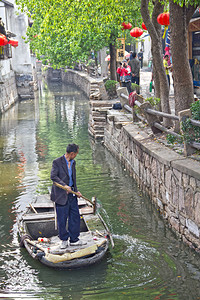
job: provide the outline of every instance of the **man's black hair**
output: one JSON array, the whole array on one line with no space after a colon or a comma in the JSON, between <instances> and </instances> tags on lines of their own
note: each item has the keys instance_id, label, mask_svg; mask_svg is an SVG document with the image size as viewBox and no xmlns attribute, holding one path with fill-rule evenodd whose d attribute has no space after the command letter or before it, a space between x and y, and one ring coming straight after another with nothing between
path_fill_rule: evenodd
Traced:
<instances>
[{"instance_id":1,"label":"man's black hair","mask_svg":"<svg viewBox=\"0 0 200 300\"><path fill-rule=\"evenodd\" d=\"M136 52L133 52L132 55L133 58L137 57L136 56Z\"/></svg>"},{"instance_id":2,"label":"man's black hair","mask_svg":"<svg viewBox=\"0 0 200 300\"><path fill-rule=\"evenodd\" d=\"M66 151L67 153L71 153L72 152L77 153L79 149L79 146L75 144L68 144Z\"/></svg>"}]
</instances>

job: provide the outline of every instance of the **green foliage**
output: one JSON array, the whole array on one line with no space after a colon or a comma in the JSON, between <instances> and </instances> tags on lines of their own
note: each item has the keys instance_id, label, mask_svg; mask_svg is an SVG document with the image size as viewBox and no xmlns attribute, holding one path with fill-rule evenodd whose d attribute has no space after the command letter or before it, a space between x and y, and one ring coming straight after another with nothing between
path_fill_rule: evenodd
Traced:
<instances>
[{"instance_id":1,"label":"green foliage","mask_svg":"<svg viewBox=\"0 0 200 300\"><path fill-rule=\"evenodd\" d=\"M168 143L170 144L174 144L175 140L176 142L176 137L171 134L167 134L166 138Z\"/></svg>"},{"instance_id":2,"label":"green foliage","mask_svg":"<svg viewBox=\"0 0 200 300\"><path fill-rule=\"evenodd\" d=\"M188 7L189 5L194 6L194 7L199 5L199 0L173 0L174 3L177 3L180 7L184 7L182 6Z\"/></svg>"},{"instance_id":3,"label":"green foliage","mask_svg":"<svg viewBox=\"0 0 200 300\"><path fill-rule=\"evenodd\" d=\"M93 59L89 59L87 63L86 62L86 66L91 66L92 67L93 66L94 68L95 64L95 60Z\"/></svg>"},{"instance_id":4,"label":"green foliage","mask_svg":"<svg viewBox=\"0 0 200 300\"><path fill-rule=\"evenodd\" d=\"M140 91L140 86L135 83L131 83L131 85L132 91L136 91L138 94Z\"/></svg>"},{"instance_id":5,"label":"green foliage","mask_svg":"<svg viewBox=\"0 0 200 300\"><path fill-rule=\"evenodd\" d=\"M196 101L193 103L191 105L192 119L196 120L200 120L200 100Z\"/></svg>"},{"instance_id":6,"label":"green foliage","mask_svg":"<svg viewBox=\"0 0 200 300\"><path fill-rule=\"evenodd\" d=\"M32 50L39 59L47 59L50 64L54 67L73 66L76 62L81 60L85 61L89 58L92 48L95 52L112 43L116 44L118 38L124 36L121 25L122 21L134 23L138 19L138 26L142 21L140 11L140 1L138 0L133 2L130 0L119 1L121 0L103 0L99 1L95 0L59 0L15 0L23 12L31 12L31 17L34 21L32 27L28 27L27 35Z\"/></svg>"},{"instance_id":7,"label":"green foliage","mask_svg":"<svg viewBox=\"0 0 200 300\"><path fill-rule=\"evenodd\" d=\"M131 87L133 91L138 89L140 86L135 83L131 83Z\"/></svg>"},{"instance_id":8,"label":"green foliage","mask_svg":"<svg viewBox=\"0 0 200 300\"><path fill-rule=\"evenodd\" d=\"M157 107L157 106L160 102L160 98L152 97L148 97L150 98L146 98L145 101L148 101L153 107Z\"/></svg>"},{"instance_id":9,"label":"green foliage","mask_svg":"<svg viewBox=\"0 0 200 300\"><path fill-rule=\"evenodd\" d=\"M175 136L171 134L167 134L166 139L168 143L168 144L172 144L172 145L176 143L183 143L183 137L178 138Z\"/></svg>"},{"instance_id":10,"label":"green foliage","mask_svg":"<svg viewBox=\"0 0 200 300\"><path fill-rule=\"evenodd\" d=\"M182 126L183 134L185 141L189 143L190 142L194 141L195 142L200 143L200 127L198 126L196 126L191 123L191 119L197 120L200 121L200 100L199 100L192 103L191 108L192 117L191 118L187 118L182 122Z\"/></svg>"},{"instance_id":11,"label":"green foliage","mask_svg":"<svg viewBox=\"0 0 200 300\"><path fill-rule=\"evenodd\" d=\"M118 82L114 80L107 80L105 83L106 92L107 91L111 91L116 88L116 85Z\"/></svg>"}]
</instances>

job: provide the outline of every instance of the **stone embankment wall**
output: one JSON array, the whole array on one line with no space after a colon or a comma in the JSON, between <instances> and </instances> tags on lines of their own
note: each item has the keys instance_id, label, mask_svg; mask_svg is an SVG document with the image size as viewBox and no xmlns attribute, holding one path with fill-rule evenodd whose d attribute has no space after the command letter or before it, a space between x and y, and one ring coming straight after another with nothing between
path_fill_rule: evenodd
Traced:
<instances>
[{"instance_id":1,"label":"stone embankment wall","mask_svg":"<svg viewBox=\"0 0 200 300\"><path fill-rule=\"evenodd\" d=\"M16 80L17 90L19 98L19 100L28 99L34 99L34 91L38 90L37 89L37 77L34 72L32 75L26 74L16 74Z\"/></svg>"},{"instance_id":2,"label":"stone embankment wall","mask_svg":"<svg viewBox=\"0 0 200 300\"><path fill-rule=\"evenodd\" d=\"M138 183L142 191L149 195L152 200L159 209L163 217L178 236L193 249L200 252L200 162L187 158L176 153L172 150L156 142L142 129L133 123L131 114L110 109L114 101L108 100L103 93L99 99L90 99L90 104L89 131L92 136L98 139L104 140L104 144L115 156L130 172L133 177ZM75 84L91 98L91 83L99 85L100 80L95 80L84 74L71 70L62 74L63 81ZM96 133L96 126L102 132Z\"/></svg>"},{"instance_id":3,"label":"stone embankment wall","mask_svg":"<svg viewBox=\"0 0 200 300\"><path fill-rule=\"evenodd\" d=\"M132 122L128 116L122 113L111 110L107 112L107 121L104 132L104 139L105 145L126 167L137 181L141 190L148 194L159 209L164 218L167 220L169 225L183 241L200 253L200 163L196 161L184 157L176 153L163 145L156 143L147 133Z\"/></svg>"},{"instance_id":4,"label":"stone embankment wall","mask_svg":"<svg viewBox=\"0 0 200 300\"><path fill-rule=\"evenodd\" d=\"M85 73L83 73L68 69L67 71L62 70L62 82L74 84L80 88L89 97L90 111L89 117L88 130L91 136L92 136L97 140L103 140L104 136L104 129L106 124L106 120L107 110L112 108L113 102L116 101L109 100L105 88L104 83L102 78L94 79L89 76ZM54 77L53 76L49 76L49 79Z\"/></svg>"},{"instance_id":5,"label":"stone embankment wall","mask_svg":"<svg viewBox=\"0 0 200 300\"><path fill-rule=\"evenodd\" d=\"M0 78L0 114L4 113L7 110L17 101L18 97L17 87L16 84L15 74L12 70L10 73L5 76Z\"/></svg>"},{"instance_id":6,"label":"stone embankment wall","mask_svg":"<svg viewBox=\"0 0 200 300\"><path fill-rule=\"evenodd\" d=\"M0 114L4 113L7 110L13 105L16 101L26 99L33 99L34 97L34 93L37 89L37 84L36 77L34 80L34 75L18 75L11 71L10 73L6 75L2 80L1 78L0 87Z\"/></svg>"},{"instance_id":7,"label":"stone embankment wall","mask_svg":"<svg viewBox=\"0 0 200 300\"><path fill-rule=\"evenodd\" d=\"M37 81L37 75L36 68L33 68L32 73L33 74L18 74L12 70L3 75L2 75L0 71L0 114L2 114L10 108L13 104L19 100L28 99L33 99L34 97L34 93L37 89L38 88Z\"/></svg>"}]
</instances>

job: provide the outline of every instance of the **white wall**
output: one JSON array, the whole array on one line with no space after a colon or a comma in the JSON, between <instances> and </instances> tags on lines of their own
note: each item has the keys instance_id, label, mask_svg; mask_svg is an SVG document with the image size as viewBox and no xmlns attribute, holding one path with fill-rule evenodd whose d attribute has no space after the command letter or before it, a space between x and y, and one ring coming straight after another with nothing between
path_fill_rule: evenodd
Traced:
<instances>
[{"instance_id":1,"label":"white wall","mask_svg":"<svg viewBox=\"0 0 200 300\"><path fill-rule=\"evenodd\" d=\"M21 74L32 74L32 68L33 68L31 55L30 52L29 44L26 44L23 38L21 38L26 36L26 30L28 26L28 17L17 10L17 7L14 0L9 0L9 2L13 4L15 8L13 8L9 6L4 7L0 7L0 15L2 18L5 25L6 30L8 30L16 34L16 36L14 39L18 40L18 47L14 48L13 46L12 49L12 58L7 60L10 61L11 67L16 73ZM3 5L2 1L0 5Z\"/></svg>"},{"instance_id":2,"label":"white wall","mask_svg":"<svg viewBox=\"0 0 200 300\"><path fill-rule=\"evenodd\" d=\"M152 55L151 54L151 40L149 35L148 32L145 32L141 37L141 38L143 41L144 47L142 47L142 43L140 42L138 42L137 52L139 52L141 48L142 48L144 52L143 55L143 65L146 66L148 65L149 61L150 60Z\"/></svg>"}]
</instances>

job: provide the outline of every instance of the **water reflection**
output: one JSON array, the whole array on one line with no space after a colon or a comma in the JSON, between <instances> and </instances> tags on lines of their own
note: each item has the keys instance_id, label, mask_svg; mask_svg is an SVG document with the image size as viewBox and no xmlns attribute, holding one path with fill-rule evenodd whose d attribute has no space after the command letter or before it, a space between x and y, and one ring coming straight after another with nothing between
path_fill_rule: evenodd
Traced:
<instances>
[{"instance_id":1,"label":"water reflection","mask_svg":"<svg viewBox=\"0 0 200 300\"><path fill-rule=\"evenodd\" d=\"M1 210L0 215L0 234L1 238L0 253L0 275L2 279L0 297L7 293L11 298L58 299L186 299L198 299L200 292L199 282L200 276L200 267L199 256L180 242L166 226L156 210L148 199L139 191L137 186L128 173L101 144L97 144L89 138L87 132L89 108L88 98L73 86L55 84L48 87L45 82L41 82L40 90L35 100L20 102L0 118L0 178L1 182L0 193ZM100 206L102 214L113 234L116 248L110 250L104 260L99 264L82 270L64 271L50 269L33 260L24 249L19 248L17 233L17 221L26 207L34 198L37 193L47 193L51 182L49 176L53 159L64 154L67 144L72 141L79 144L80 150L77 160L77 180L79 188L84 195L89 198L96 195Z\"/></svg>"}]
</instances>

